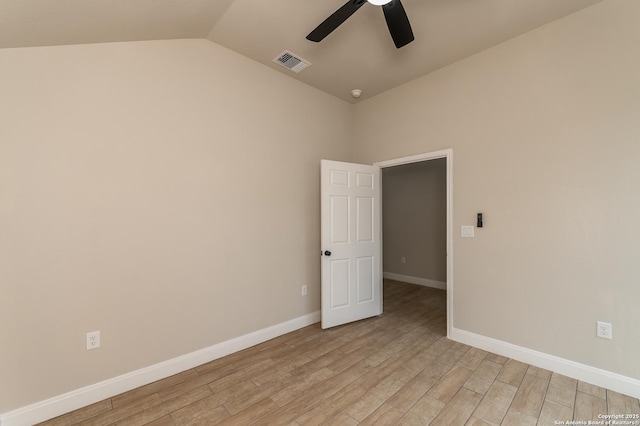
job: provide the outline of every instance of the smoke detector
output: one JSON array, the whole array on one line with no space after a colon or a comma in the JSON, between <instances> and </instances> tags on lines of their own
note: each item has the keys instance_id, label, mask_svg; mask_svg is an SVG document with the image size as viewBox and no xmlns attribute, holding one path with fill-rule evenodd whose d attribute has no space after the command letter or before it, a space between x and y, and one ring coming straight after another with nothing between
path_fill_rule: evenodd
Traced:
<instances>
[{"instance_id":1,"label":"smoke detector","mask_svg":"<svg viewBox=\"0 0 640 426\"><path fill-rule=\"evenodd\" d=\"M297 73L298 73L310 66L311 64L310 62L296 55L289 51L286 50L273 60L273 61L286 68Z\"/></svg>"}]
</instances>

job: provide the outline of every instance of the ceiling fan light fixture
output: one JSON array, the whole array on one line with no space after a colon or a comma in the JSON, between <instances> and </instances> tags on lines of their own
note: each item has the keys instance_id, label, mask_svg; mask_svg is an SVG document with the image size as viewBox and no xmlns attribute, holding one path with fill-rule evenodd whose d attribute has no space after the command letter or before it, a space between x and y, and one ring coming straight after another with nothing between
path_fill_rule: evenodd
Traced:
<instances>
[{"instance_id":1,"label":"ceiling fan light fixture","mask_svg":"<svg viewBox=\"0 0 640 426\"><path fill-rule=\"evenodd\" d=\"M366 0L370 3L377 6L381 6L386 4L392 1L393 0Z\"/></svg>"}]
</instances>

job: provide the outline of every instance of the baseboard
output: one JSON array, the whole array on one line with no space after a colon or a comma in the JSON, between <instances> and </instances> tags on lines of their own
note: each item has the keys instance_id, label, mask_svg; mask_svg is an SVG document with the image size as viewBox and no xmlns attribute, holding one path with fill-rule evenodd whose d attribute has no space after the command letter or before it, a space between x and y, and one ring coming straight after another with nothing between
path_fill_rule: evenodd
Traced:
<instances>
[{"instance_id":1,"label":"baseboard","mask_svg":"<svg viewBox=\"0 0 640 426\"><path fill-rule=\"evenodd\" d=\"M403 275L389 272L383 272L383 277L389 279L408 283L445 290L447 289L447 284L444 282L428 279L410 276Z\"/></svg>"},{"instance_id":2,"label":"baseboard","mask_svg":"<svg viewBox=\"0 0 640 426\"><path fill-rule=\"evenodd\" d=\"M320 321L320 311L313 313L278 324L187 354L85 387L80 389L14 410L0 415L0 426L21 426L32 425L58 416L114 396L192 368L296 330L316 323Z\"/></svg>"},{"instance_id":3,"label":"baseboard","mask_svg":"<svg viewBox=\"0 0 640 426\"><path fill-rule=\"evenodd\" d=\"M576 379L612 390L636 398L640 398L640 380L628 377L615 373L526 348L463 330L454 327L448 338L477 348L558 373Z\"/></svg>"}]
</instances>

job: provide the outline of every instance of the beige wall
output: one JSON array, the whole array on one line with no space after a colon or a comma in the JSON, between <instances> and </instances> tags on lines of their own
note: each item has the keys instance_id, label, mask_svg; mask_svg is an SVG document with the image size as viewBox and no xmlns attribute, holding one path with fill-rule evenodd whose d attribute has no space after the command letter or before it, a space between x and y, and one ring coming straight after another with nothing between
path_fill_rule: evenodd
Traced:
<instances>
[{"instance_id":1,"label":"beige wall","mask_svg":"<svg viewBox=\"0 0 640 426\"><path fill-rule=\"evenodd\" d=\"M446 282L446 158L433 160L386 168L382 169L383 217L383 253L384 271L411 277ZM403 256L407 263L400 263Z\"/></svg>"},{"instance_id":2,"label":"beige wall","mask_svg":"<svg viewBox=\"0 0 640 426\"><path fill-rule=\"evenodd\" d=\"M640 257L640 187L640 2L633 0L608 0L356 105L355 161L369 163L447 148L453 148L454 327L639 379L640 332L640 275L637 268ZM477 211L486 213L485 227L472 239L460 239L460 225L473 225ZM613 323L613 341L595 338L596 319Z\"/></svg>"},{"instance_id":3,"label":"beige wall","mask_svg":"<svg viewBox=\"0 0 640 426\"><path fill-rule=\"evenodd\" d=\"M352 106L207 41L185 40L0 50L0 412L4 412L319 310L319 159L351 160ZM102 349L85 351L85 332L102 331ZM309 285L309 297L300 297L300 285Z\"/></svg>"}]
</instances>

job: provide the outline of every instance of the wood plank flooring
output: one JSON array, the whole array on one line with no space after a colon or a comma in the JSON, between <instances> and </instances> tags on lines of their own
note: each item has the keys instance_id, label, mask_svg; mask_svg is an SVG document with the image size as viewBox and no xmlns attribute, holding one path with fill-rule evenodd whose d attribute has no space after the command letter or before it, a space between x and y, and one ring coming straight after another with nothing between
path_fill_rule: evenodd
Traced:
<instances>
[{"instance_id":1,"label":"wood plank flooring","mask_svg":"<svg viewBox=\"0 0 640 426\"><path fill-rule=\"evenodd\" d=\"M198 367L48 421L43 425L143 425L162 426L185 425L340 425L554 425L556 421L581 420L598 420L599 414L640 414L640 402L636 399L446 339L446 297L444 291L387 280L384 287L385 312L382 316L324 331L316 324Z\"/></svg>"}]
</instances>

